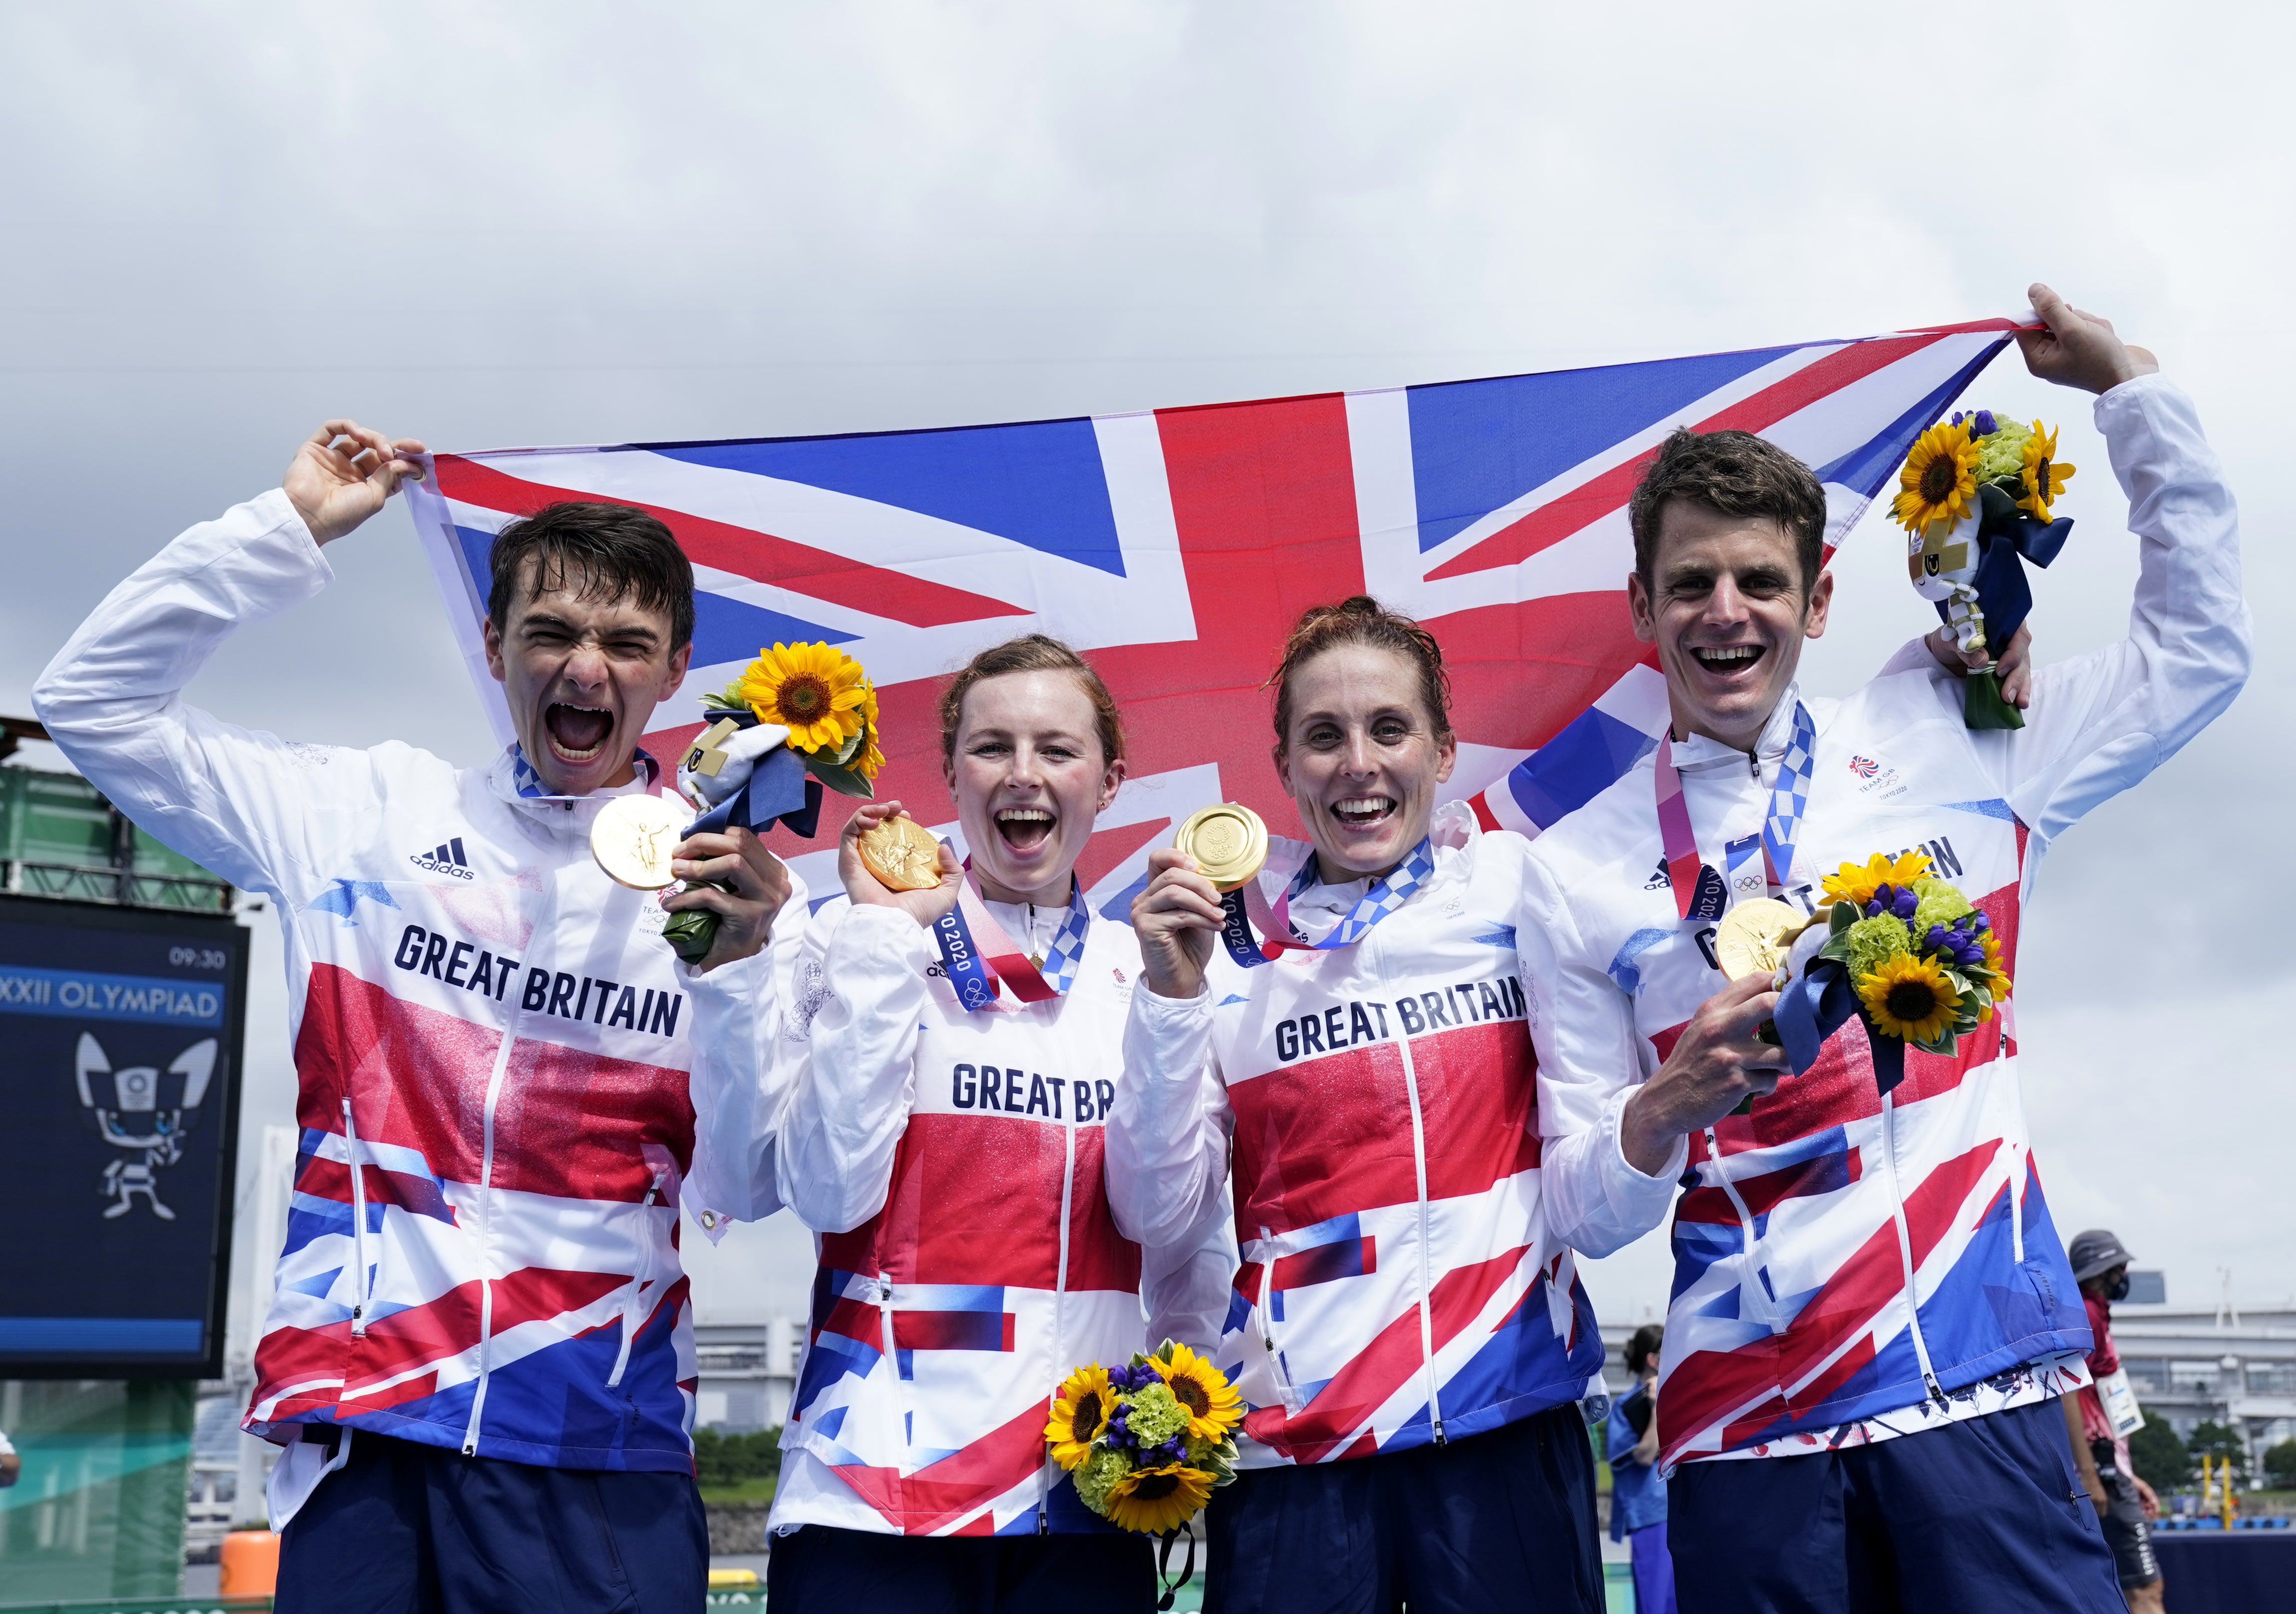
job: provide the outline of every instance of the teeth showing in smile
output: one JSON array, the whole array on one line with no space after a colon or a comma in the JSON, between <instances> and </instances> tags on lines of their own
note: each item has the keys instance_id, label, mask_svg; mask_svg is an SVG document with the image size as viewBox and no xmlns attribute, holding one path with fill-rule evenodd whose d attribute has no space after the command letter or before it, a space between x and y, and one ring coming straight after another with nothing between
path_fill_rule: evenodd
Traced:
<instances>
[{"instance_id":1,"label":"teeth showing in smile","mask_svg":"<svg viewBox=\"0 0 2296 1614\"><path fill-rule=\"evenodd\" d=\"M558 757L569 762L586 762L599 756L614 725L611 710L560 702L552 704L545 713L545 725L549 744Z\"/></svg>"},{"instance_id":2,"label":"teeth showing in smile","mask_svg":"<svg viewBox=\"0 0 2296 1614\"><path fill-rule=\"evenodd\" d=\"M1055 815L1047 809L1034 807L1007 807L996 810L995 820L1000 834L1008 844L1021 849L1032 848L1049 839L1056 821Z\"/></svg>"},{"instance_id":3,"label":"teeth showing in smile","mask_svg":"<svg viewBox=\"0 0 2296 1614\"><path fill-rule=\"evenodd\" d=\"M1382 795L1349 798L1334 803L1331 811L1341 823L1351 827L1365 827L1377 823L1394 811L1398 804L1393 799Z\"/></svg>"},{"instance_id":4,"label":"teeth showing in smile","mask_svg":"<svg viewBox=\"0 0 2296 1614\"><path fill-rule=\"evenodd\" d=\"M1735 671L1750 666L1764 654L1763 647L1757 645L1732 645L1734 646L1693 648L1692 654L1702 666L1711 670L1725 672Z\"/></svg>"}]
</instances>

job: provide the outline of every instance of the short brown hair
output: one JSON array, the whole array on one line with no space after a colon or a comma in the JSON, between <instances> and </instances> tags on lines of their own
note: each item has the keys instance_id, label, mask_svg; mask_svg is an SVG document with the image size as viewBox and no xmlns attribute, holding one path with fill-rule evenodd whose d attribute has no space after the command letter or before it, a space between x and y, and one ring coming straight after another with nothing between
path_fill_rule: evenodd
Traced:
<instances>
[{"instance_id":1,"label":"short brown hair","mask_svg":"<svg viewBox=\"0 0 2296 1614\"><path fill-rule=\"evenodd\" d=\"M565 586L570 578L580 577L578 599L608 602L629 595L639 609L666 612L670 620L672 653L692 641L694 625L693 578L691 563L665 522L642 510L611 503L566 501L548 504L500 530L489 551L490 588L488 613L498 635L504 632L527 559L535 560L529 598Z\"/></svg>"},{"instance_id":2,"label":"short brown hair","mask_svg":"<svg viewBox=\"0 0 2296 1614\"><path fill-rule=\"evenodd\" d=\"M1031 633L980 651L952 676L941 693L939 704L945 766L952 766L964 697L976 684L1004 674L1035 671L1059 671L1073 676L1094 707L1096 733L1103 749L1104 764L1119 761L1126 755L1123 728L1117 705L1101 677L1084 659L1061 641L1041 634Z\"/></svg>"},{"instance_id":3,"label":"short brown hair","mask_svg":"<svg viewBox=\"0 0 2296 1614\"><path fill-rule=\"evenodd\" d=\"M1753 433L1731 429L1702 434L1679 427L1665 442L1637 483L1628 504L1636 570L1646 590L1656 592L1655 562L1664 506L1677 498L1726 516L1767 518L1776 520L1794 540L1806 595L1814 589L1823 566L1827 511L1824 493L1813 471L1797 457Z\"/></svg>"},{"instance_id":4,"label":"short brown hair","mask_svg":"<svg viewBox=\"0 0 2296 1614\"><path fill-rule=\"evenodd\" d=\"M1355 643L1389 651L1413 665L1419 676L1422 699L1439 741L1451 737L1451 685L1440 647L1432 634L1410 617L1388 610L1374 598L1358 594L1334 604L1312 607L1299 619L1287 637L1279 663L1267 683L1275 690L1275 754L1280 759L1287 743L1291 706L1291 681L1308 662L1327 651Z\"/></svg>"}]
</instances>

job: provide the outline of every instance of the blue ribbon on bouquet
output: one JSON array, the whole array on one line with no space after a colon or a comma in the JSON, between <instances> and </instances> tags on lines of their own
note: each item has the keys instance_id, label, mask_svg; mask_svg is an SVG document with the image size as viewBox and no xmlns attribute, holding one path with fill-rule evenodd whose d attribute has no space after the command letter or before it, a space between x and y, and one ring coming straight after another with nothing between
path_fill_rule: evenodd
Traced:
<instances>
[{"instance_id":1,"label":"blue ribbon on bouquet","mask_svg":"<svg viewBox=\"0 0 2296 1614\"><path fill-rule=\"evenodd\" d=\"M762 834L777 821L804 839L816 836L824 795L823 784L806 771L802 758L784 742L758 760L748 780L731 796L698 817L685 830L685 836L721 832L732 823ZM711 722L730 718L740 730L753 727L760 721L753 711L713 711Z\"/></svg>"},{"instance_id":2,"label":"blue ribbon on bouquet","mask_svg":"<svg viewBox=\"0 0 2296 1614\"><path fill-rule=\"evenodd\" d=\"M2023 561L2046 568L2058 555L2074 526L2070 517L2060 517L2045 523L2022 511L2005 490L1988 483L1980 488L1980 521L1975 539L1981 553L1973 582L1988 644L1997 656L2029 616L2033 600ZM1948 602L1939 602L1937 608L1941 621L1948 619Z\"/></svg>"},{"instance_id":3,"label":"blue ribbon on bouquet","mask_svg":"<svg viewBox=\"0 0 2296 1614\"><path fill-rule=\"evenodd\" d=\"M1815 959L1781 990L1772 1020L1796 1076L1805 1075L1819 1057L1824 1041L1854 1018L1865 1020L1879 1093L1886 1094L1904 1079L1905 1042L1877 1031L1866 1019L1845 963L1834 959Z\"/></svg>"}]
</instances>

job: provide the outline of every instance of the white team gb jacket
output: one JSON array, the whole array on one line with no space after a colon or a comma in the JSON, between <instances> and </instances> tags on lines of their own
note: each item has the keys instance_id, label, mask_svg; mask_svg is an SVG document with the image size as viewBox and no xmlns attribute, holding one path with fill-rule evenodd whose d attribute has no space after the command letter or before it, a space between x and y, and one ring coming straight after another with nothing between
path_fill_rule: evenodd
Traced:
<instances>
[{"instance_id":1,"label":"white team gb jacket","mask_svg":"<svg viewBox=\"0 0 2296 1614\"><path fill-rule=\"evenodd\" d=\"M905 913L836 897L816 914L795 972L775 1067L761 1078L783 1104L772 1157L780 1195L819 1236L812 1315L782 1443L787 1454L771 1520L776 1531L808 1523L908 1535L1105 1531L1113 1528L1085 1509L1046 1452L1045 1430L1056 1385L1078 1365L1116 1365L1167 1336L1209 1348L1220 1322L1232 1249L1217 1208L1146 1250L1118 1232L1103 1187L1103 1131L1120 1074L1119 1042L1140 962L1130 928L1095 916L1070 990L1054 1000L970 1012L960 1006L927 930ZM1015 936L1026 933L1021 909L991 903L990 913Z\"/></svg>"},{"instance_id":2,"label":"white team gb jacket","mask_svg":"<svg viewBox=\"0 0 2296 1614\"><path fill-rule=\"evenodd\" d=\"M777 998L771 954L696 977L659 936L666 916L652 896L617 886L594 864L586 833L609 791L573 802L526 799L512 789L510 757L469 770L398 742L364 750L294 743L226 724L186 704L178 692L229 634L316 594L332 572L284 494L275 489L183 535L111 593L42 676L35 706L65 754L145 831L236 884L273 897L283 930L301 1141L274 1300L258 1343L250 1430L292 1443L304 1424L347 1426L486 1456L568 1468L690 1470L695 1360L677 1241L680 1194L705 1220L771 1214L749 1170L727 1181L712 1162L749 1159L764 1124L752 1089L720 1081L729 1151L698 1138L691 1087L696 1002L716 1001L721 1040L707 1052L737 1063ZM793 958L807 907L801 886L784 911L779 968ZM279 1496L275 1522L301 1498Z\"/></svg>"},{"instance_id":3,"label":"white team gb jacket","mask_svg":"<svg viewBox=\"0 0 2296 1614\"><path fill-rule=\"evenodd\" d=\"M1663 1459L1790 1454L1898 1434L2060 1392L2090 1342L2083 1307L2043 1199L2021 1104L2013 998L1949 1059L1907 1049L1903 1084L1881 1095L1859 1022L1837 1032L1813 1069L1689 1140L1685 1190L1673 1207L1675 1274L1659 1405ZM2141 569L2126 640L2040 672L2022 730L1973 731L1964 726L1962 686L1915 643L1848 700L1807 701L1816 731L1814 771L1786 895L1806 907L1837 865L1919 848L1988 916L2013 982L2021 912L2046 847L2089 808L2141 780L2226 707L2248 676L2251 627L2241 594L2234 505L2187 397L2166 380L2147 376L2112 389L2095 406L2139 538ZM1674 1171L1644 1179L1619 1153L1621 1101L1662 1061L1696 1007L1722 987L1709 924L1680 919L1664 864L1650 758L1535 841L1524 888L1534 1024L1545 1088L1578 1119L1549 1150L1553 1231L1592 1256L1615 1249L1663 1220ZM1703 860L1719 868L1724 845L1759 832L1799 692L1787 694L1751 756L1693 736L1674 752ZM2108 542L2105 522L2085 518L2058 571Z\"/></svg>"}]
</instances>

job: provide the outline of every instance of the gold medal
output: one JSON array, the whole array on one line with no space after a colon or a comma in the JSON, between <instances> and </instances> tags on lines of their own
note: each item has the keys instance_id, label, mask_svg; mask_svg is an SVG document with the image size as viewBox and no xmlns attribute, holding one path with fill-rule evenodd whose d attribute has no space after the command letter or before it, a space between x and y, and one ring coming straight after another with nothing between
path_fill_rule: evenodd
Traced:
<instances>
[{"instance_id":1,"label":"gold medal","mask_svg":"<svg viewBox=\"0 0 2296 1614\"><path fill-rule=\"evenodd\" d=\"M591 850L599 865L617 883L637 889L658 890L672 885L671 852L682 840L686 814L680 808L653 794L636 794L611 799L600 811L590 833Z\"/></svg>"},{"instance_id":2,"label":"gold medal","mask_svg":"<svg viewBox=\"0 0 2296 1614\"><path fill-rule=\"evenodd\" d=\"M1724 974L1733 980L1773 974L1784 961L1793 941L1810 921L1793 906L1779 899L1765 897L1741 902L1727 911L1718 925L1713 948Z\"/></svg>"},{"instance_id":3,"label":"gold medal","mask_svg":"<svg viewBox=\"0 0 2296 1614\"><path fill-rule=\"evenodd\" d=\"M858 837L856 848L865 866L879 882L893 891L931 889L940 884L939 844L929 831L913 818L903 815L884 819Z\"/></svg>"},{"instance_id":4,"label":"gold medal","mask_svg":"<svg viewBox=\"0 0 2296 1614\"><path fill-rule=\"evenodd\" d=\"M1258 874L1267 860L1268 839L1265 823L1251 808L1230 802L1201 809L1184 822L1176 833L1174 846L1194 860L1199 872L1222 892L1241 887Z\"/></svg>"}]
</instances>

